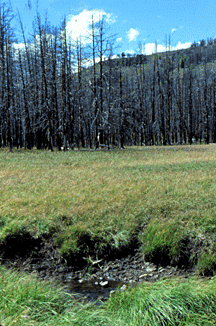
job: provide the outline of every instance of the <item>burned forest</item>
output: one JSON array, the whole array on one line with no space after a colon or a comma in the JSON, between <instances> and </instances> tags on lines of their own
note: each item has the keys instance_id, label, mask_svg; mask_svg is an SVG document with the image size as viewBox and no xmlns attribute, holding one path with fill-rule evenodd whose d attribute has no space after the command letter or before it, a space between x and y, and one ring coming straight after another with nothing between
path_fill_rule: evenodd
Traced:
<instances>
[{"instance_id":1,"label":"burned forest","mask_svg":"<svg viewBox=\"0 0 216 326\"><path fill-rule=\"evenodd\" d=\"M1 5L0 12L0 147L8 147L12 151L13 147L31 149L65 150L86 148L90 149L120 147L136 145L141 146L204 143L216 142L216 44L215 40L210 39L206 42L194 43L187 50L169 51L149 55L139 54L128 56L123 53L117 58L113 58L114 37L108 35L104 18L95 24L93 15L90 22L91 30L88 43L83 43L81 37L73 40L68 36L65 19L59 27L50 26L48 19L43 22L38 12L33 23L31 35L28 40L20 18L20 28L23 40L21 44L16 41L16 34L11 25L13 14L5 5Z\"/></svg>"}]
</instances>

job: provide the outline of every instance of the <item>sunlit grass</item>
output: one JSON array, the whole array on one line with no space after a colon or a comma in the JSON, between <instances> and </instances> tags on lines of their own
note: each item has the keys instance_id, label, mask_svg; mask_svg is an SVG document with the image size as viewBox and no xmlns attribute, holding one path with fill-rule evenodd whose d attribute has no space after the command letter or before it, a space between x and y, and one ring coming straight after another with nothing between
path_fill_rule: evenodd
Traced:
<instances>
[{"instance_id":1,"label":"sunlit grass","mask_svg":"<svg viewBox=\"0 0 216 326\"><path fill-rule=\"evenodd\" d=\"M181 240L186 237L197 240L208 239L212 243L212 233L215 227L216 183L216 145L191 145L159 147L136 147L113 151L78 151L60 152L14 150L14 154L5 150L0 149L0 215L5 221L2 225L0 235L1 240L8 234L12 222L22 229L24 224L30 233L39 235L44 232L55 229L56 240L62 249L62 253L76 247L78 230L87 234L93 239L97 237L101 243L113 242L113 247L117 234L125 232L128 242L132 235L138 232L140 241L144 244L143 251L149 254L160 246L164 247L174 245L169 250L170 255L177 255Z\"/></svg>"},{"instance_id":2,"label":"sunlit grass","mask_svg":"<svg viewBox=\"0 0 216 326\"><path fill-rule=\"evenodd\" d=\"M215 325L216 321L216 312L214 303L216 299L215 293L216 287L215 278L209 281L192 278L187 280L183 278L172 278L152 284L146 283L135 288L132 288L122 293L117 293L108 304L109 309L121 319L124 325L150 325L154 326L165 325Z\"/></svg>"},{"instance_id":3,"label":"sunlit grass","mask_svg":"<svg viewBox=\"0 0 216 326\"><path fill-rule=\"evenodd\" d=\"M83 301L76 295L66 293L62 287L56 284L51 284L39 281L33 277L25 274L9 271L2 267L0 267L0 323L2 326L15 325L21 326L26 325L39 326L46 325L81 325L104 325L105 322L109 322L110 318L108 316L104 316L100 309L95 309L92 304L85 306ZM106 325L112 325L111 323Z\"/></svg>"}]
</instances>

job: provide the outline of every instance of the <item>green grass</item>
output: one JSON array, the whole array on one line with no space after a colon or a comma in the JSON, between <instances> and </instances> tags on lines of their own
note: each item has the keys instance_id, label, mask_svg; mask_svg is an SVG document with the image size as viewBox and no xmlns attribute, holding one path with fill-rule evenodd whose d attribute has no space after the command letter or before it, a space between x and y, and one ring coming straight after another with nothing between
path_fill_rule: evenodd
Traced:
<instances>
[{"instance_id":1,"label":"green grass","mask_svg":"<svg viewBox=\"0 0 216 326\"><path fill-rule=\"evenodd\" d=\"M209 281L200 280L193 278L187 280L179 278L174 278L170 280L159 281L153 284L144 284L135 288L128 289L128 291L116 294L108 304L108 308L120 318L124 322L123 325L171 325L215 325L216 321L216 311L214 303L216 298L215 293L215 278Z\"/></svg>"},{"instance_id":2,"label":"green grass","mask_svg":"<svg viewBox=\"0 0 216 326\"><path fill-rule=\"evenodd\" d=\"M59 152L16 150L12 154L6 149L0 149L0 244L3 249L3 244L10 238L30 236L36 238L46 234L53 238L65 257L71 253L79 253L88 258L91 251L96 255L105 253L110 250L130 245L132 239L138 239L144 255L150 259L164 255L177 264L186 251L188 258L188 263L195 264L199 273L205 275L214 275L216 268L216 215L215 211L216 199L215 193L216 183L216 145L183 145L185 146L129 148L125 150L89 152L85 151ZM92 305L87 306L73 295L67 294L61 287L36 280L31 276L10 271L0 266L0 322L3 326L14 325L113 325L150 325L154 326L169 325L216 325L216 275L211 279L191 278L187 279L179 278L168 279L151 284L145 283L114 294L108 302L99 307Z\"/></svg>"},{"instance_id":3,"label":"green grass","mask_svg":"<svg viewBox=\"0 0 216 326\"><path fill-rule=\"evenodd\" d=\"M51 285L46 282L40 282L31 276L15 272L7 271L4 267L0 267L0 323L5 326L14 325L39 325L83 325L91 325L87 323L91 321L92 325L102 325L102 319L105 323L108 319L105 315L105 317L98 318L100 311L96 311L91 303L88 308L84 306L84 303L75 296L64 292L63 288L56 284Z\"/></svg>"},{"instance_id":4,"label":"green grass","mask_svg":"<svg viewBox=\"0 0 216 326\"><path fill-rule=\"evenodd\" d=\"M109 301L98 307L93 304L86 304L82 301L77 299L73 294L66 293L63 288L56 284L51 284L39 281L31 276L7 270L3 267L0 267L0 322L2 326L17 325L21 326L28 325L46 326L65 325L75 325L95 326L99 325L114 326L139 326L184 325L201 325L205 326L215 325L216 321L216 279L214 276L211 280L194 278L188 279L178 278L168 279L151 284L147 283L140 284L139 286L127 288L124 292L118 291L112 295Z\"/></svg>"},{"instance_id":5,"label":"green grass","mask_svg":"<svg viewBox=\"0 0 216 326\"><path fill-rule=\"evenodd\" d=\"M4 243L8 237L29 234L34 238L44 234L52 236L65 258L72 253L80 253L86 256L90 254L102 255L109 250L117 250L130 245L133 239L139 239L143 254L152 259L159 253L165 253L170 260L177 263L188 248L188 261L196 265L200 273L214 274L216 260L214 254L216 247L215 233L216 227L215 219L216 191L216 145L189 145L160 147L136 147L113 151L86 151L54 152L31 150L16 150L10 154L7 149L0 149L0 243Z\"/></svg>"}]
</instances>

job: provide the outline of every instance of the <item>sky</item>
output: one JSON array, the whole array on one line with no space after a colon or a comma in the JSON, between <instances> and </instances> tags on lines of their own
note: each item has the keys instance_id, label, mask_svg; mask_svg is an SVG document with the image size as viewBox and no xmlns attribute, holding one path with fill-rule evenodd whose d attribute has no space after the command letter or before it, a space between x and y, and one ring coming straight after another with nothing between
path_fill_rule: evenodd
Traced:
<instances>
[{"instance_id":1,"label":"sky","mask_svg":"<svg viewBox=\"0 0 216 326\"><path fill-rule=\"evenodd\" d=\"M171 50L190 47L191 43L199 41L211 37L216 39L216 1L214 0L144 0L126 0L122 1L114 0L105 1L99 0L38 0L38 8L43 22L47 11L49 23L58 27L65 16L67 23L67 34L76 39L77 37L82 36L83 42L90 29L89 22L92 12L94 12L94 16L96 21L103 16L106 24L107 34L112 36L115 43L113 51L115 55L123 53L128 54L140 53L151 54L155 51L155 42L157 42L157 52L165 51L166 47L166 39L170 39ZM19 11L25 31L27 40L32 32L32 23L36 14L36 0L10 0L13 9L16 14ZM20 27L16 18L14 24L16 36L21 37Z\"/></svg>"}]
</instances>

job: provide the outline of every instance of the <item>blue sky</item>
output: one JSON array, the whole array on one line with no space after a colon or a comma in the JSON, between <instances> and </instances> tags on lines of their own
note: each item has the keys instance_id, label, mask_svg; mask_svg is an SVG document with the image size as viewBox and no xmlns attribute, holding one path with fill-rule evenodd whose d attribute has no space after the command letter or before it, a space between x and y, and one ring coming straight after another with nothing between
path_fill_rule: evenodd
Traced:
<instances>
[{"instance_id":1,"label":"blue sky","mask_svg":"<svg viewBox=\"0 0 216 326\"><path fill-rule=\"evenodd\" d=\"M91 11L94 11L96 20L100 15L104 15L109 30L108 35L117 34L114 39L116 40L115 45L118 46L114 51L115 54L124 52L127 53L138 53L138 44L143 44L142 51L147 54L151 54L154 50L156 41L158 52L165 50L165 44L166 35L171 37L171 49L188 47L195 41L197 42L208 37L216 38L216 1L214 0L147 0L127 0L123 1L111 0L107 1L93 0L78 0L74 1L64 0L38 0L39 10L43 19L47 10L49 21L54 25L58 27L65 14L67 21L67 33L76 38L79 34L85 37L89 28L88 21L91 15ZM36 0L10 0L14 10L19 10L23 23L27 38L32 29L32 22L35 16ZM21 35L19 27L17 27L18 34Z\"/></svg>"}]
</instances>

